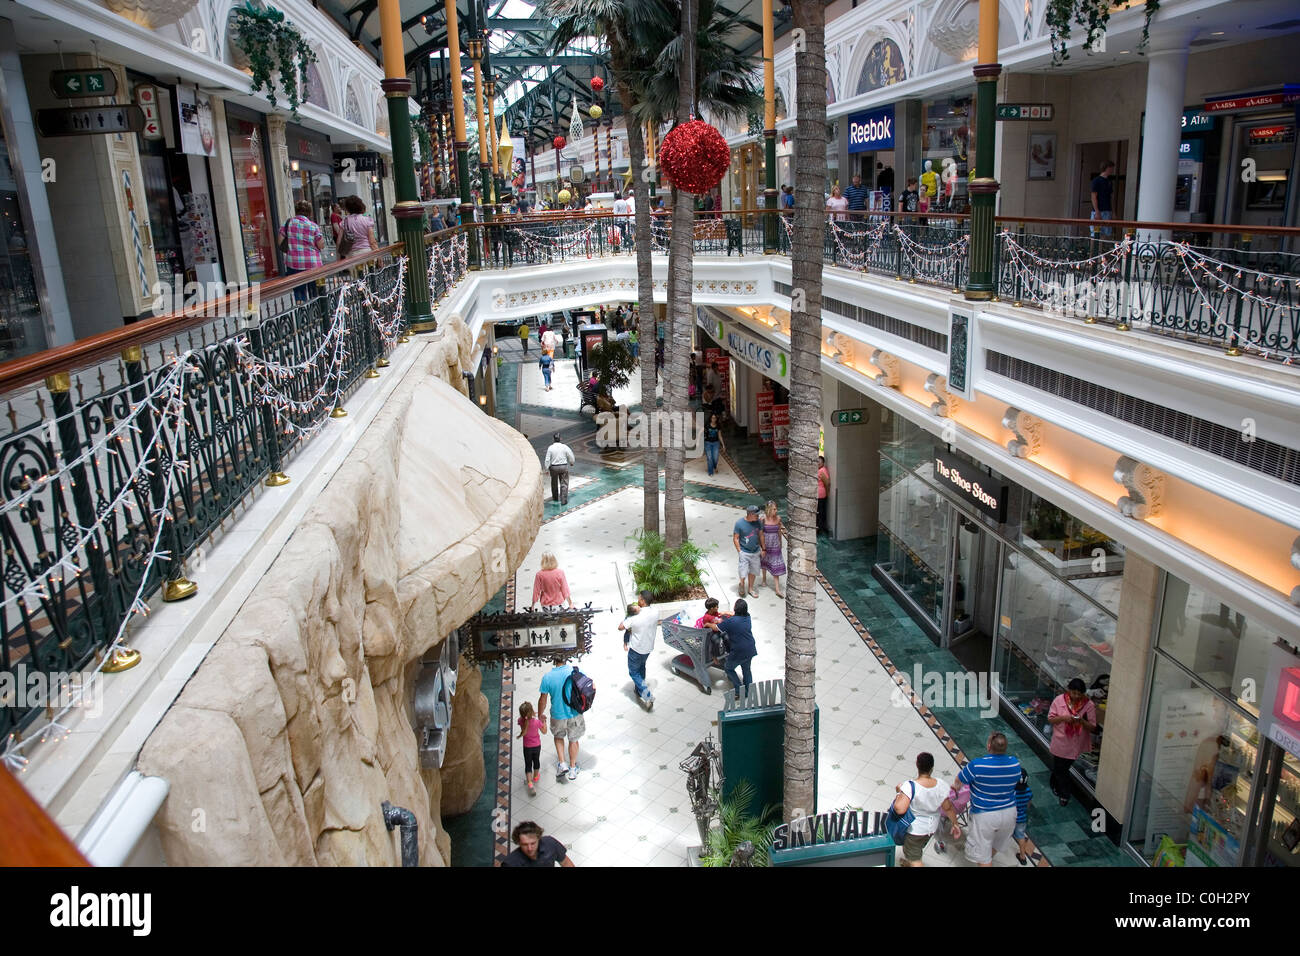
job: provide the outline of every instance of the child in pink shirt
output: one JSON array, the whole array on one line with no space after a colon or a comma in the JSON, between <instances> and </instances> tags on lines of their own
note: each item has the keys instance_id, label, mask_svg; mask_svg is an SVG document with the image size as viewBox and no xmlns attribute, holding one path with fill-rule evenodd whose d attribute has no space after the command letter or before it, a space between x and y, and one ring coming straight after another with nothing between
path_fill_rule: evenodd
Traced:
<instances>
[{"instance_id":1,"label":"child in pink shirt","mask_svg":"<svg viewBox=\"0 0 1300 956\"><path fill-rule=\"evenodd\" d=\"M543 731L542 721L536 717L533 705L526 701L520 704L520 716L517 722L521 729L519 735L522 739L524 753L526 782L530 793L535 793L534 787L540 776L540 758L541 744L540 735Z\"/></svg>"}]
</instances>

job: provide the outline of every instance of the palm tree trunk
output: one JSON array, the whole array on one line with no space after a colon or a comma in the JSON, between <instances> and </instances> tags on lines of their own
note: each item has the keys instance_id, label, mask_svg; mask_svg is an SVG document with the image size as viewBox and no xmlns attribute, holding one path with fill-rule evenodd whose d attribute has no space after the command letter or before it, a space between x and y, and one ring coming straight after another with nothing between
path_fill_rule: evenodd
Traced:
<instances>
[{"instance_id":1,"label":"palm tree trunk","mask_svg":"<svg viewBox=\"0 0 1300 956\"><path fill-rule=\"evenodd\" d=\"M693 285L693 246L694 212L691 195L674 187L669 257L670 293L666 341L664 399L666 409L677 421L686 422L689 414L688 373L690 345L694 323L691 296ZM685 441L676 441L665 451L665 535L667 548L674 549L681 545L687 538L684 502ZM694 96L693 86L695 49L694 25L698 15L698 0L683 0L681 8L683 62L679 66L676 120L679 125L691 119Z\"/></svg>"},{"instance_id":2,"label":"palm tree trunk","mask_svg":"<svg viewBox=\"0 0 1300 956\"><path fill-rule=\"evenodd\" d=\"M791 372L788 493L790 562L786 593L785 722L783 812L787 822L801 813L814 813L815 740L814 735L815 683L815 616L817 589L816 491L821 402L821 350L822 246L827 129L826 120L825 8L821 0L794 0L793 25L805 32L805 50L796 54L797 125L795 149L797 154L795 224L792 252Z\"/></svg>"},{"instance_id":3,"label":"palm tree trunk","mask_svg":"<svg viewBox=\"0 0 1300 956\"><path fill-rule=\"evenodd\" d=\"M624 113L635 204L635 249L637 264L639 323L638 334L640 351L641 407L643 414L650 415L657 411L655 356L656 333L654 316L652 246L648 184L643 178L645 147L641 126L634 116L630 84L620 79L616 69L615 76ZM643 450L643 530L659 534L659 444L655 441ZM658 435L660 429L649 429L650 435Z\"/></svg>"}]
</instances>

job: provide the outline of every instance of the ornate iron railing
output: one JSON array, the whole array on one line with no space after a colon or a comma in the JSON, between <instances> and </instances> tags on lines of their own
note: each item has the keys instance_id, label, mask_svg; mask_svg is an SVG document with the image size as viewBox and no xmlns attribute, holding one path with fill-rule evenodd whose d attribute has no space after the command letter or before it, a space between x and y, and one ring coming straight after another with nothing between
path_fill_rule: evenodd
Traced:
<instances>
[{"instance_id":1,"label":"ornate iron railing","mask_svg":"<svg viewBox=\"0 0 1300 956\"><path fill-rule=\"evenodd\" d=\"M148 611L147 601L161 589L164 599L180 599L195 591L183 572L209 535L262 483L284 484L283 466L309 435L343 412L343 401L380 365L403 330L406 262L396 245L374 254L245 290L74 344L0 366L12 429L0 441L0 537L5 548L0 573L0 755L16 770L25 766L24 752L33 739L67 732L60 718L81 700L86 675L130 665L123 638L132 619ZM44 691L33 699L30 685Z\"/></svg>"},{"instance_id":2,"label":"ornate iron railing","mask_svg":"<svg viewBox=\"0 0 1300 956\"><path fill-rule=\"evenodd\" d=\"M1172 337L1288 362L1300 359L1300 253L1300 228L1242 231L1242 227L1116 221L999 219L994 258L997 297L1020 306L1038 308L1061 316ZM828 215L824 230L824 264L951 290L962 289L968 273L969 216L951 213L842 212ZM601 212L512 217L472 226L483 253L483 268L510 268L634 253L634 219ZM758 255L764 253L763 209L696 213L692 246L697 255ZM672 216L656 213L651 220L652 250L659 255L667 252ZM777 254L789 255L793 215L780 212Z\"/></svg>"}]
</instances>

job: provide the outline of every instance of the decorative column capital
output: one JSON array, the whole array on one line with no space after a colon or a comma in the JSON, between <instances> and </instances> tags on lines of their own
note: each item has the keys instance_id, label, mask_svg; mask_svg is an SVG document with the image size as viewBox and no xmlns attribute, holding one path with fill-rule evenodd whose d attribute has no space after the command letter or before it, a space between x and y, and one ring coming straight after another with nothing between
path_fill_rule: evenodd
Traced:
<instances>
[{"instance_id":1,"label":"decorative column capital","mask_svg":"<svg viewBox=\"0 0 1300 956\"><path fill-rule=\"evenodd\" d=\"M1114 481L1124 487L1128 494L1118 499L1116 506L1122 515L1140 520L1160 515L1163 509L1166 476L1156 469L1129 456L1122 456L1117 460L1113 475Z\"/></svg>"},{"instance_id":2,"label":"decorative column capital","mask_svg":"<svg viewBox=\"0 0 1300 956\"><path fill-rule=\"evenodd\" d=\"M1042 448L1042 421L1034 416L1013 407L1008 407L1002 419L1002 426L1015 434L1015 438L1006 443L1007 450L1014 456L1020 458L1029 458L1039 453Z\"/></svg>"}]
</instances>

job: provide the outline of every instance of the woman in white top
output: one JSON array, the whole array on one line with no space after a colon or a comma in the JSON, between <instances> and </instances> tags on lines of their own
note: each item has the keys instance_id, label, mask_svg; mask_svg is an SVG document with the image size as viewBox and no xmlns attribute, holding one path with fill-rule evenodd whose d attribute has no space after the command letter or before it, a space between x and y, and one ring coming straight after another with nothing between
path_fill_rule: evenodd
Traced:
<instances>
[{"instance_id":1,"label":"woman in white top","mask_svg":"<svg viewBox=\"0 0 1300 956\"><path fill-rule=\"evenodd\" d=\"M921 867L923 850L939 827L941 814L949 819L953 839L959 839L961 834L955 809L948 797L950 787L933 776L934 757L926 751L916 757L917 777L895 787L898 794L894 802L894 811L901 815L912 809L914 818L903 846L902 866Z\"/></svg>"},{"instance_id":2,"label":"woman in white top","mask_svg":"<svg viewBox=\"0 0 1300 956\"><path fill-rule=\"evenodd\" d=\"M833 187L831 196L826 202L826 207L827 211L833 213L833 218L839 220L848 218L843 213L847 208L847 199L843 197L840 188L838 184Z\"/></svg>"}]
</instances>

